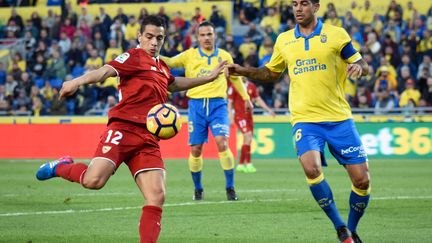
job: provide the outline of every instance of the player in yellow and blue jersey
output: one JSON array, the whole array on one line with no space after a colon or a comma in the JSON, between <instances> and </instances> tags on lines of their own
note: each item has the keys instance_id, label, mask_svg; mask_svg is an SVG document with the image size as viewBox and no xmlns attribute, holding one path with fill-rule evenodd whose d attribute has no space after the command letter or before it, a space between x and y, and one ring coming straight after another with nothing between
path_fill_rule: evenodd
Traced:
<instances>
[{"instance_id":1,"label":"player in yellow and blue jersey","mask_svg":"<svg viewBox=\"0 0 432 243\"><path fill-rule=\"evenodd\" d=\"M227 77L221 75L214 81L198 88L193 88L188 90L186 95L190 98L188 114L189 144L191 147L191 152L188 161L195 189L193 199L198 200L203 200L203 188L201 180L203 163L202 152L203 145L208 139L208 129L210 129L215 139L217 145L221 167L223 168L226 180L226 192L228 200L238 200L234 187L234 160L233 155L228 146L228 141L230 125L227 107ZM223 61L232 64L233 60L230 54L224 50L215 47L215 37L214 26L209 22L205 21L199 24L197 31L197 38L200 45L196 48L191 48L171 58L163 57L163 60L171 67L181 67L185 68L185 77L199 77L208 75L214 67ZM252 104L240 78L235 76L228 78L244 100L246 108L250 113Z\"/></svg>"},{"instance_id":2,"label":"player in yellow and blue jersey","mask_svg":"<svg viewBox=\"0 0 432 243\"><path fill-rule=\"evenodd\" d=\"M368 165L368 160L353 121L350 107L344 97L344 83L347 79L347 75L354 79L368 74L368 66L359 53L354 49L350 37L344 29L323 23L317 19L316 14L320 6L319 0L292 0L293 8L297 24L295 28L279 35L274 47L274 52L269 63L264 68L248 68L233 64L228 66L229 74L234 75L243 75L254 80L269 81L276 81L286 68L291 79L289 95L289 105L293 127L293 133L297 154L305 172L307 181L314 198L333 223L341 242L361 242L356 230L359 221L368 205L370 191ZM324 151L325 142L327 143L330 151L340 164L345 167L352 182L352 189L349 200L350 208L347 225L341 217L334 202L331 190L323 175L322 166L326 166Z\"/></svg>"}]
</instances>

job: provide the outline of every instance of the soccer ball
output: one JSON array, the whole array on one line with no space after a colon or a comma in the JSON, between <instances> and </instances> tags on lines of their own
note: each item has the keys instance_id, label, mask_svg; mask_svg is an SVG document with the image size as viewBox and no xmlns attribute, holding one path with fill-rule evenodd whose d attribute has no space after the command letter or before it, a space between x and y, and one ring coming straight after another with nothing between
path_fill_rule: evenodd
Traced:
<instances>
[{"instance_id":1,"label":"soccer ball","mask_svg":"<svg viewBox=\"0 0 432 243\"><path fill-rule=\"evenodd\" d=\"M146 124L148 131L158 138L163 139L168 139L174 137L180 130L182 125L181 116L179 112L176 107L167 103L162 104L158 104L151 108L147 115Z\"/></svg>"}]
</instances>

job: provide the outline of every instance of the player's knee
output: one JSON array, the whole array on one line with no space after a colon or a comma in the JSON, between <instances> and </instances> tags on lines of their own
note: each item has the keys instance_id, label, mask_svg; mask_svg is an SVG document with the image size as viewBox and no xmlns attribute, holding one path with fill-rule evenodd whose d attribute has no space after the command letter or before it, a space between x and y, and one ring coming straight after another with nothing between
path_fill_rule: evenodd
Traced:
<instances>
[{"instance_id":1,"label":"player's knee","mask_svg":"<svg viewBox=\"0 0 432 243\"><path fill-rule=\"evenodd\" d=\"M251 144L252 140L252 136L253 137L251 132L248 132L244 134L244 139L243 143L246 144Z\"/></svg>"},{"instance_id":2,"label":"player's knee","mask_svg":"<svg viewBox=\"0 0 432 243\"><path fill-rule=\"evenodd\" d=\"M368 177L361 177L363 178L358 178L353 180L353 183L354 187L359 188L357 189L365 190L369 189L370 183L370 181Z\"/></svg>"},{"instance_id":3,"label":"player's knee","mask_svg":"<svg viewBox=\"0 0 432 243\"><path fill-rule=\"evenodd\" d=\"M162 207L165 201L165 195L166 195L165 191L161 188L161 189L153 191L150 195L147 196L146 200L148 205L152 205Z\"/></svg>"},{"instance_id":4,"label":"player's knee","mask_svg":"<svg viewBox=\"0 0 432 243\"><path fill-rule=\"evenodd\" d=\"M202 153L202 146L192 146L191 148L191 152L192 156L196 157L200 157Z\"/></svg>"},{"instance_id":5,"label":"player's knee","mask_svg":"<svg viewBox=\"0 0 432 243\"><path fill-rule=\"evenodd\" d=\"M83 187L88 188L86 189L90 189L97 190L103 188L106 182L106 181L101 178L95 177L88 178L84 177L82 183Z\"/></svg>"},{"instance_id":6,"label":"player's knee","mask_svg":"<svg viewBox=\"0 0 432 243\"><path fill-rule=\"evenodd\" d=\"M305 168L304 166L304 171L307 177L308 178L310 179L314 179L318 177L322 174L322 172L320 168L316 166L306 166Z\"/></svg>"}]
</instances>

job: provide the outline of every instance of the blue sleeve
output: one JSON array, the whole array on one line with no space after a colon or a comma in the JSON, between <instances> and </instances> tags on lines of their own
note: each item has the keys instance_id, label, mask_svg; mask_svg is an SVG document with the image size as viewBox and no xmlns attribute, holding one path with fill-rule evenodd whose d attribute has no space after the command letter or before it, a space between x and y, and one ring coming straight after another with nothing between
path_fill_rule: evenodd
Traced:
<instances>
[{"instance_id":1,"label":"blue sleeve","mask_svg":"<svg viewBox=\"0 0 432 243\"><path fill-rule=\"evenodd\" d=\"M351 40L349 43L344 46L341 52L342 59L343 58L345 60L351 57L355 54L357 53L357 51L353 46Z\"/></svg>"}]
</instances>

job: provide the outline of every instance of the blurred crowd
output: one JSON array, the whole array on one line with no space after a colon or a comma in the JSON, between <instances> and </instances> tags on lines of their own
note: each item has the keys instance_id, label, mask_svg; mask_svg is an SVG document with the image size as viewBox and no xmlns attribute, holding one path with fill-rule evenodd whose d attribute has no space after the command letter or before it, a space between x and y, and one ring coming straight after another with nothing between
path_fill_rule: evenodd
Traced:
<instances>
[{"instance_id":1,"label":"blurred crowd","mask_svg":"<svg viewBox=\"0 0 432 243\"><path fill-rule=\"evenodd\" d=\"M24 41L25 53L15 52L10 59L7 66L0 62L0 115L28 114L39 115L77 115L90 114L103 115L118 102L117 79L111 78L98 85L82 86L74 96L62 100L58 100L58 92L63 82L100 67L128 49L137 46L136 34L139 29L141 19L148 14L158 14L167 21L167 37L162 51L162 55L173 56L196 45L195 33L199 23L207 19L216 26L217 46L225 49L231 53L235 62L247 66L262 66L269 61L277 35L281 32L294 28L296 22L289 2L262 8L246 2L237 5L233 29L238 28L244 34L234 35L227 33L227 21L216 5L212 7L211 16L204 16L197 7L192 18L184 19L181 10L170 16L162 6L157 13L149 13L146 8L142 8L134 14L125 14L120 6L117 10L117 15L111 16L105 12L106 5L100 5L98 15L88 14L86 7L79 9L80 14L73 10L70 3L63 3L59 16L48 9L47 17L41 17L35 12L30 16L20 16L13 7L8 23L0 24L0 44L6 45L20 39ZM384 113L395 107L404 107L408 108L432 106L432 5L426 15L420 15L412 1L403 7L395 1L391 2L385 15L378 15L373 10L373 1L352 1L350 10L344 13L338 13L334 5L320 6L326 10L322 22L345 28L352 38L354 46L369 64L370 68L369 76L356 80L347 80L345 90L347 99L354 108L376 108L376 113ZM283 75L282 79L273 84L264 85L257 83L261 96L273 108L288 108L289 75ZM184 92L169 95L172 103L182 109L187 107L187 98ZM185 72L180 69L172 69L173 74L181 76Z\"/></svg>"}]
</instances>

